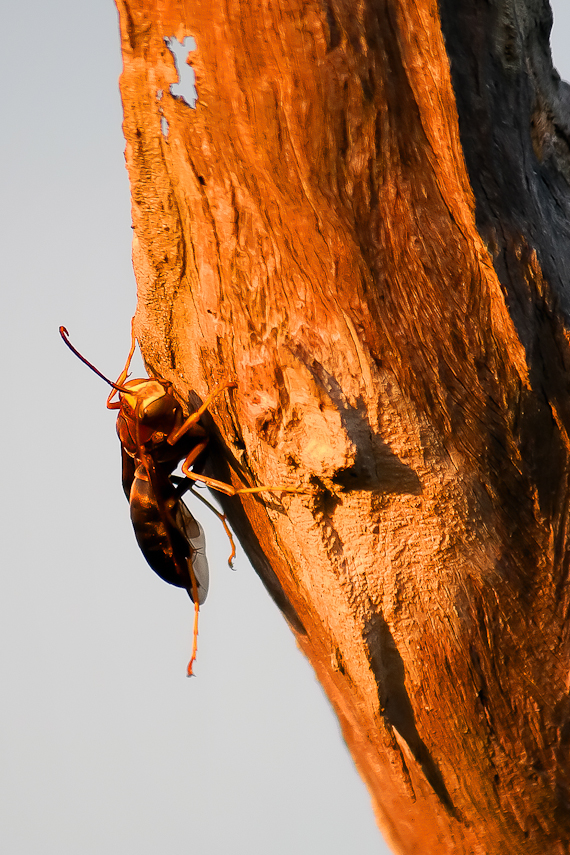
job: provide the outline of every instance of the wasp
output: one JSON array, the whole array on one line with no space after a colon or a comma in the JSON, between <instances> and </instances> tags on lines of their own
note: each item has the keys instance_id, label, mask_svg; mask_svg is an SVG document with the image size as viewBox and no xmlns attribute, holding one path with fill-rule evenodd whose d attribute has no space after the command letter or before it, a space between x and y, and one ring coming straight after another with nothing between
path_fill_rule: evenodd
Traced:
<instances>
[{"instance_id":1,"label":"wasp","mask_svg":"<svg viewBox=\"0 0 570 855\"><path fill-rule=\"evenodd\" d=\"M130 351L124 368L116 382L109 380L70 343L68 330L61 325L59 332L66 345L78 358L111 387L107 402L107 409L118 410L117 431L121 445L123 490L129 502L131 519L137 542L148 564L165 582L186 589L194 605L194 621L192 653L187 670L188 676L192 675L197 652L198 622L199 610L207 595L209 576L203 529L182 500L184 493L192 489L193 482L201 482L213 489L231 496L243 493L276 492L304 492L297 488L288 486L235 487L205 475L201 471L209 439L207 431L199 421L214 399L227 390L238 386L232 381L224 383L209 394L201 405L186 417L170 382L157 377L127 380L136 345L136 337L132 326ZM204 499L198 496L220 519L231 542L230 567L235 554L235 545L225 517ZM173 474L181 462L182 477Z\"/></svg>"}]
</instances>

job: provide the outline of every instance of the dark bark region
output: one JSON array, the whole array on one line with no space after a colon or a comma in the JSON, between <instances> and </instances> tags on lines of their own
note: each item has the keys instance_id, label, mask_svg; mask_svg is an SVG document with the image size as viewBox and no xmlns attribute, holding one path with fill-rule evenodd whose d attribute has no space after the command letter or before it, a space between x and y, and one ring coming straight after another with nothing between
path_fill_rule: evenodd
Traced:
<instances>
[{"instance_id":1,"label":"dark bark region","mask_svg":"<svg viewBox=\"0 0 570 855\"><path fill-rule=\"evenodd\" d=\"M550 533L551 580L547 580L523 554L517 565L528 572L518 597L535 593L535 604L551 599L551 605L543 613L535 606L534 621L548 625L553 615L555 630L545 638L546 646L538 662L568 655L568 419L569 415L568 330L570 295L567 272L570 262L570 88L553 69L549 44L552 16L549 2L506 0L483 4L458 4L441 0L440 8L457 105L462 146L476 202L477 227L489 249L528 363L530 389L520 397L515 430L531 489L535 489L540 513ZM564 851L568 851L568 812L570 808L566 725L560 728L568 707L568 693L559 687L546 705L544 696L535 699L546 707L539 741L529 735L528 726L521 731L528 767L528 780L541 775L556 794L554 821L566 829ZM539 757L538 741L548 742L548 733L554 744L550 770ZM517 515L520 504L509 494L503 498L506 513ZM490 692L481 673L482 691L486 699ZM527 821L539 825L538 818Z\"/></svg>"},{"instance_id":2,"label":"dark bark region","mask_svg":"<svg viewBox=\"0 0 570 855\"><path fill-rule=\"evenodd\" d=\"M133 254L139 292L137 331L149 370L173 382L182 402L191 407L224 379L236 378L237 390L212 408L212 472L234 482L303 484L314 495L226 500L225 507L254 565L279 603L339 715L345 737L372 795L380 823L395 851L405 853L537 853L570 851L568 640L568 367L568 210L567 89L550 66L548 4L436 0L280 0L236 4L213 0L118 0L125 62L121 81L135 232ZM196 109L168 93L177 76L165 38L195 37Z\"/></svg>"}]
</instances>

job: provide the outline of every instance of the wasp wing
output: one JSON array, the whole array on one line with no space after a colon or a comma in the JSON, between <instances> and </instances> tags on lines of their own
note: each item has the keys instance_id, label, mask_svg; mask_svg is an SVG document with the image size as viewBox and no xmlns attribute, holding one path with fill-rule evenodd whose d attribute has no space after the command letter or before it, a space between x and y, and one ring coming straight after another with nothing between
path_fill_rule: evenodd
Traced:
<instances>
[{"instance_id":1,"label":"wasp wing","mask_svg":"<svg viewBox=\"0 0 570 855\"><path fill-rule=\"evenodd\" d=\"M209 586L209 569L206 554L205 534L201 525L193 516L183 501L179 499L177 504L176 519L177 528L183 532L192 549L191 555L187 559L192 565L198 588L198 597L200 605L205 601Z\"/></svg>"}]
</instances>

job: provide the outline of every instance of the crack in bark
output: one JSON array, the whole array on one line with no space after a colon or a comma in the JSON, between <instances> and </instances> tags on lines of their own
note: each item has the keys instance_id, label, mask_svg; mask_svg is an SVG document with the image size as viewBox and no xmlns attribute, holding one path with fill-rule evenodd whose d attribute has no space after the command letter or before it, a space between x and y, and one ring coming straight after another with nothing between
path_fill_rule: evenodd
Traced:
<instances>
[{"instance_id":1,"label":"crack in bark","mask_svg":"<svg viewBox=\"0 0 570 855\"><path fill-rule=\"evenodd\" d=\"M405 684L406 676L404 663L384 616L380 611L369 620L365 628L364 637L369 653L371 667L376 679L381 714L406 742L413 756L420 766L428 782L447 811L457 819L459 818L450 796L439 768L417 729L414 712Z\"/></svg>"}]
</instances>

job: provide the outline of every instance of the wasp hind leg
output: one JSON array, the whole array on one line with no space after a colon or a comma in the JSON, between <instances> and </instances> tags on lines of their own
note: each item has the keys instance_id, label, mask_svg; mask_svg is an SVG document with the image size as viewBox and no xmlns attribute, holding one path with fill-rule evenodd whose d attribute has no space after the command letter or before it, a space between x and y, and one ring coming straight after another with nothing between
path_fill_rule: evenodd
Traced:
<instances>
[{"instance_id":1,"label":"wasp hind leg","mask_svg":"<svg viewBox=\"0 0 570 855\"><path fill-rule=\"evenodd\" d=\"M196 591L196 598L194 604L194 613L193 636L193 641L191 657L187 667L187 676L189 677L193 676L193 665L197 657L198 637L198 632L199 610L200 607L197 594L197 588Z\"/></svg>"}]
</instances>

